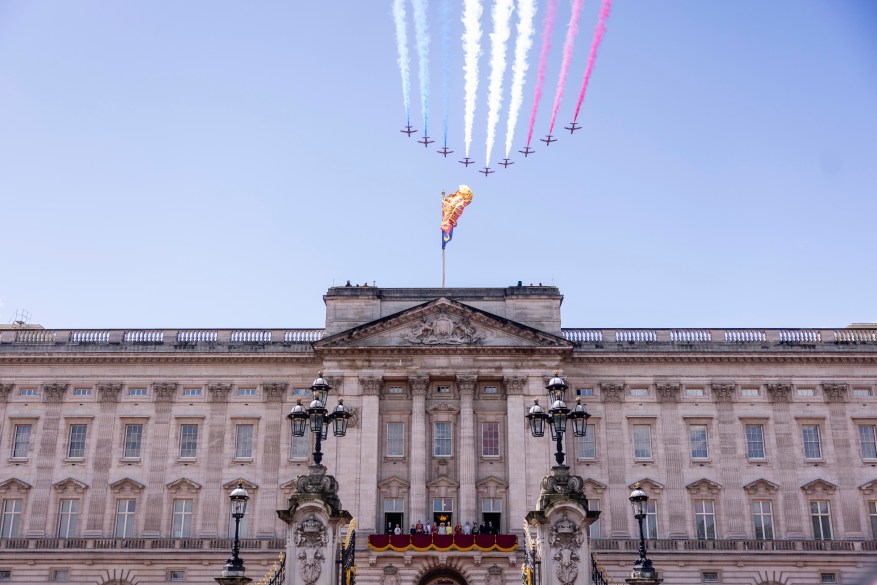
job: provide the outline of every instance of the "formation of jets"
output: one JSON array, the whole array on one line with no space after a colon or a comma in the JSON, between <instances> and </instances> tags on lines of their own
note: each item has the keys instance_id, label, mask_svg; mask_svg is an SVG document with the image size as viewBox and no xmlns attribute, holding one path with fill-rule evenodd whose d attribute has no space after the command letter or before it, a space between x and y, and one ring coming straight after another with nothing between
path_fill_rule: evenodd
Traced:
<instances>
[{"instance_id":1,"label":"formation of jets","mask_svg":"<svg viewBox=\"0 0 877 585\"><path fill-rule=\"evenodd\" d=\"M583 127L574 121L567 126L563 128L572 134ZM409 138L418 131L410 125L406 125L400 132L405 133ZM552 134L548 134L545 138L538 139L548 146L558 140ZM523 154L525 158L537 152L527 144L519 153ZM435 141L424 135L421 140L415 141L427 148ZM454 152L445 145L441 148L436 151L445 158L450 154ZM458 161L466 167L476 162L467 156ZM496 173L490 167L486 167L478 172L484 174L486 178L490 174ZM505 168L515 163L508 158L504 158L499 164Z\"/></svg>"}]
</instances>

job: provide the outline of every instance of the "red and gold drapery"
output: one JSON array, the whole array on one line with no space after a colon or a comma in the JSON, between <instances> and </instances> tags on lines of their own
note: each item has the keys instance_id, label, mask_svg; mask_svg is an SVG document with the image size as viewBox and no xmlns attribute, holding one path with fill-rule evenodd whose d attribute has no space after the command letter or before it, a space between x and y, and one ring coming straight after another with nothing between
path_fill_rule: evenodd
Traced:
<instances>
[{"instance_id":1,"label":"red and gold drapery","mask_svg":"<svg viewBox=\"0 0 877 585\"><path fill-rule=\"evenodd\" d=\"M381 534L368 536L368 545L370 549L380 552L388 550L399 552L411 550L420 552L433 551L445 552L453 551L512 552L518 548L517 535L466 535L462 534L450 535L424 535L420 534L392 535Z\"/></svg>"}]
</instances>

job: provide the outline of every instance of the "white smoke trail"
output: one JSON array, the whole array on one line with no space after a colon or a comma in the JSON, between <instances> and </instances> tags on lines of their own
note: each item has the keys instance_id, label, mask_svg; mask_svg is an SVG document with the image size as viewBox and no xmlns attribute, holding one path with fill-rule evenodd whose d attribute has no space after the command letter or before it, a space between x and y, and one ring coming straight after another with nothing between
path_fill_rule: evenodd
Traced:
<instances>
[{"instance_id":1,"label":"white smoke trail","mask_svg":"<svg viewBox=\"0 0 877 585\"><path fill-rule=\"evenodd\" d=\"M422 114L423 118L423 136L428 136L428 123L429 119L428 112L429 92L430 88L429 67L429 35L427 19L427 0L414 0L413 5L415 31L417 52L418 52L420 89Z\"/></svg>"},{"instance_id":2,"label":"white smoke trail","mask_svg":"<svg viewBox=\"0 0 877 585\"><path fill-rule=\"evenodd\" d=\"M408 43L407 36L406 21L405 0L394 0L393 5L393 15L394 19L398 53L398 61L402 82L403 103L405 108L406 118L406 124L410 125L410 89Z\"/></svg>"},{"instance_id":3,"label":"white smoke trail","mask_svg":"<svg viewBox=\"0 0 877 585\"><path fill-rule=\"evenodd\" d=\"M515 47L515 55L512 69L513 73L506 136L506 157L508 157L512 148L513 137L519 114L523 101L523 93L529 64L527 58L533 43L536 8L535 0L518 0L518 12L517 35Z\"/></svg>"},{"instance_id":4,"label":"white smoke trail","mask_svg":"<svg viewBox=\"0 0 877 585\"><path fill-rule=\"evenodd\" d=\"M503 82L506 66L506 55L507 43L511 33L509 24L513 6L513 0L496 0L492 12L494 31L490 34L491 44L491 69L488 87L488 110L485 166L489 166L494 142L496 129L502 104L503 90Z\"/></svg>"},{"instance_id":5,"label":"white smoke trail","mask_svg":"<svg viewBox=\"0 0 877 585\"><path fill-rule=\"evenodd\" d=\"M479 79L478 62L482 32L480 26L480 20L483 10L480 0L464 0L464 6L462 20L464 27L463 41L464 57L464 87L465 93L464 126L466 158L469 154L472 140L472 131L474 120Z\"/></svg>"}]
</instances>

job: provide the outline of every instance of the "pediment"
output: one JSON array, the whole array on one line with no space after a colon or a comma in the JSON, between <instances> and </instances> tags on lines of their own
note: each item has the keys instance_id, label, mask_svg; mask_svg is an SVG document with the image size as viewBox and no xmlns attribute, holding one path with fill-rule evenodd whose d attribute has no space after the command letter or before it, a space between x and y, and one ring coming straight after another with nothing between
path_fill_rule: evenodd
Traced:
<instances>
[{"instance_id":1,"label":"pediment","mask_svg":"<svg viewBox=\"0 0 877 585\"><path fill-rule=\"evenodd\" d=\"M393 476L378 483L378 490L386 497L396 498L405 496L409 490L409 483L396 476Z\"/></svg>"},{"instance_id":2,"label":"pediment","mask_svg":"<svg viewBox=\"0 0 877 585\"><path fill-rule=\"evenodd\" d=\"M875 479L866 483L858 488L866 495L870 495L877 492L877 479Z\"/></svg>"},{"instance_id":3,"label":"pediment","mask_svg":"<svg viewBox=\"0 0 877 585\"><path fill-rule=\"evenodd\" d=\"M493 498L500 497L507 491L507 484L497 477L490 476L481 480L476 483L476 488L479 493L483 497Z\"/></svg>"},{"instance_id":4,"label":"pediment","mask_svg":"<svg viewBox=\"0 0 877 585\"><path fill-rule=\"evenodd\" d=\"M314 349L391 348L472 347L535 348L572 348L573 344L563 338L487 312L447 298L443 297L324 338L314 343Z\"/></svg>"},{"instance_id":5,"label":"pediment","mask_svg":"<svg viewBox=\"0 0 877 585\"><path fill-rule=\"evenodd\" d=\"M201 485L193 481L186 478L180 478L167 484L168 490L172 492L196 492L201 489Z\"/></svg>"},{"instance_id":6,"label":"pediment","mask_svg":"<svg viewBox=\"0 0 877 585\"><path fill-rule=\"evenodd\" d=\"M700 479L685 486L687 490L694 495L717 495L723 487L721 485L705 478Z\"/></svg>"},{"instance_id":7,"label":"pediment","mask_svg":"<svg viewBox=\"0 0 877 585\"><path fill-rule=\"evenodd\" d=\"M125 492L134 493L140 493L145 487L144 485L130 478L126 477L124 478L112 483L109 486L113 493L121 493Z\"/></svg>"},{"instance_id":8,"label":"pediment","mask_svg":"<svg viewBox=\"0 0 877 585\"><path fill-rule=\"evenodd\" d=\"M445 476L442 476L432 481L427 483L427 487L432 489L447 488L454 488L454 489L459 487L459 483L456 482Z\"/></svg>"},{"instance_id":9,"label":"pediment","mask_svg":"<svg viewBox=\"0 0 877 585\"><path fill-rule=\"evenodd\" d=\"M628 489L633 490L638 486L649 496L658 495L665 489L664 485L656 481L646 477L628 486Z\"/></svg>"},{"instance_id":10,"label":"pediment","mask_svg":"<svg viewBox=\"0 0 877 585\"><path fill-rule=\"evenodd\" d=\"M583 488L585 495L593 498L600 495L607 489L607 485L593 479L589 478L584 480L583 484Z\"/></svg>"},{"instance_id":11,"label":"pediment","mask_svg":"<svg viewBox=\"0 0 877 585\"><path fill-rule=\"evenodd\" d=\"M822 479L817 479L801 486L806 495L827 496L834 494L838 486Z\"/></svg>"},{"instance_id":12,"label":"pediment","mask_svg":"<svg viewBox=\"0 0 877 585\"><path fill-rule=\"evenodd\" d=\"M248 491L252 491L258 489L258 485L246 480L242 478L238 478L231 481L224 483L223 486L226 490L232 490L236 488L239 483L243 485L244 489Z\"/></svg>"},{"instance_id":13,"label":"pediment","mask_svg":"<svg viewBox=\"0 0 877 585\"><path fill-rule=\"evenodd\" d=\"M749 495L770 495L774 494L778 491L780 486L763 478L760 478L742 487Z\"/></svg>"},{"instance_id":14,"label":"pediment","mask_svg":"<svg viewBox=\"0 0 877 585\"><path fill-rule=\"evenodd\" d=\"M71 477L69 477L56 483L52 487L56 490L61 492L72 491L78 493L84 492L89 486L82 482Z\"/></svg>"},{"instance_id":15,"label":"pediment","mask_svg":"<svg viewBox=\"0 0 877 585\"><path fill-rule=\"evenodd\" d=\"M23 494L29 491L32 486L25 482L16 478L11 478L0 483L0 494L5 495L11 493L16 493Z\"/></svg>"}]
</instances>

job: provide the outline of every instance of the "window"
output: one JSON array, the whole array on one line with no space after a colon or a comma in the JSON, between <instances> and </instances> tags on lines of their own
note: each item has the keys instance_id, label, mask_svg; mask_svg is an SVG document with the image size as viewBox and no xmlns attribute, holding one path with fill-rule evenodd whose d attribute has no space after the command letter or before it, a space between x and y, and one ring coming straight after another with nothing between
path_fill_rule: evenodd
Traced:
<instances>
[{"instance_id":1,"label":"window","mask_svg":"<svg viewBox=\"0 0 877 585\"><path fill-rule=\"evenodd\" d=\"M832 540L830 506L828 501L810 501L811 518L815 540Z\"/></svg>"},{"instance_id":2,"label":"window","mask_svg":"<svg viewBox=\"0 0 877 585\"><path fill-rule=\"evenodd\" d=\"M179 458L195 458L197 455L198 424L181 424L180 443L180 447Z\"/></svg>"},{"instance_id":3,"label":"window","mask_svg":"<svg viewBox=\"0 0 877 585\"><path fill-rule=\"evenodd\" d=\"M391 394L404 394L404 390L402 386L389 386L388 389L388 393Z\"/></svg>"},{"instance_id":4,"label":"window","mask_svg":"<svg viewBox=\"0 0 877 585\"><path fill-rule=\"evenodd\" d=\"M70 424L69 438L67 458L72 459L79 459L84 458L87 429L87 424Z\"/></svg>"},{"instance_id":5,"label":"window","mask_svg":"<svg viewBox=\"0 0 877 585\"><path fill-rule=\"evenodd\" d=\"M592 460L596 459L596 436L595 425L588 424L586 427L586 434L582 437L577 437L577 450L579 459L583 459Z\"/></svg>"},{"instance_id":6,"label":"window","mask_svg":"<svg viewBox=\"0 0 877 585\"><path fill-rule=\"evenodd\" d=\"M691 425L689 428L691 459L704 459L709 459L707 426L703 425Z\"/></svg>"},{"instance_id":7,"label":"window","mask_svg":"<svg viewBox=\"0 0 877 585\"><path fill-rule=\"evenodd\" d=\"M11 580L11 570L0 570L0 582L10 582Z\"/></svg>"},{"instance_id":8,"label":"window","mask_svg":"<svg viewBox=\"0 0 877 585\"><path fill-rule=\"evenodd\" d=\"M634 453L634 459L652 459L651 436L651 425L643 425L633 425Z\"/></svg>"},{"instance_id":9,"label":"window","mask_svg":"<svg viewBox=\"0 0 877 585\"><path fill-rule=\"evenodd\" d=\"M256 388L239 388L239 395L242 396L256 396ZM293 394L295 394L295 391L293 391Z\"/></svg>"},{"instance_id":10,"label":"window","mask_svg":"<svg viewBox=\"0 0 877 585\"><path fill-rule=\"evenodd\" d=\"M877 459L877 426L873 425L859 425L859 433L861 454L863 459Z\"/></svg>"},{"instance_id":11,"label":"window","mask_svg":"<svg viewBox=\"0 0 877 585\"><path fill-rule=\"evenodd\" d=\"M19 536L20 532L23 503L22 499L3 499L2 516L0 520L0 538L15 538Z\"/></svg>"},{"instance_id":12,"label":"window","mask_svg":"<svg viewBox=\"0 0 877 585\"><path fill-rule=\"evenodd\" d=\"M820 578L821 576L821 584L833 584L837 582L837 577L835 573L821 573Z\"/></svg>"},{"instance_id":13,"label":"window","mask_svg":"<svg viewBox=\"0 0 877 585\"><path fill-rule=\"evenodd\" d=\"M136 508L136 499L119 499L117 502L117 507L115 520L114 535L115 538L131 538L134 534L134 527Z\"/></svg>"},{"instance_id":14,"label":"window","mask_svg":"<svg viewBox=\"0 0 877 585\"><path fill-rule=\"evenodd\" d=\"M745 428L747 447L747 457L750 459L765 459L764 436L764 426L760 424L747 424Z\"/></svg>"},{"instance_id":15,"label":"window","mask_svg":"<svg viewBox=\"0 0 877 585\"><path fill-rule=\"evenodd\" d=\"M498 390L497 386L484 386L482 389L482 393L485 394L497 394Z\"/></svg>"},{"instance_id":16,"label":"window","mask_svg":"<svg viewBox=\"0 0 877 585\"><path fill-rule=\"evenodd\" d=\"M193 501L190 499L178 499L174 501L173 509L172 530L172 538L188 538L191 532Z\"/></svg>"},{"instance_id":17,"label":"window","mask_svg":"<svg viewBox=\"0 0 877 585\"><path fill-rule=\"evenodd\" d=\"M741 388L740 393L742 397L759 397L759 388Z\"/></svg>"},{"instance_id":18,"label":"window","mask_svg":"<svg viewBox=\"0 0 877 585\"><path fill-rule=\"evenodd\" d=\"M774 537L772 511L772 505L771 501L765 500L757 500L752 502L752 510L754 526L754 531L756 540L773 540Z\"/></svg>"},{"instance_id":19,"label":"window","mask_svg":"<svg viewBox=\"0 0 877 585\"><path fill-rule=\"evenodd\" d=\"M702 579L704 583L716 583L720 580L717 572L702 572Z\"/></svg>"},{"instance_id":20,"label":"window","mask_svg":"<svg viewBox=\"0 0 877 585\"><path fill-rule=\"evenodd\" d=\"M451 433L451 422L434 422L434 456L441 457L451 456L452 452Z\"/></svg>"},{"instance_id":21,"label":"window","mask_svg":"<svg viewBox=\"0 0 877 585\"><path fill-rule=\"evenodd\" d=\"M701 397L705 396L704 388L686 388L686 396L693 397Z\"/></svg>"},{"instance_id":22,"label":"window","mask_svg":"<svg viewBox=\"0 0 877 585\"><path fill-rule=\"evenodd\" d=\"M594 396L594 389L592 388L580 388L576 390L576 396L585 397L590 397Z\"/></svg>"},{"instance_id":23,"label":"window","mask_svg":"<svg viewBox=\"0 0 877 585\"><path fill-rule=\"evenodd\" d=\"M167 580L171 582L182 582L186 580L186 574L184 570L169 570Z\"/></svg>"},{"instance_id":24,"label":"window","mask_svg":"<svg viewBox=\"0 0 877 585\"><path fill-rule=\"evenodd\" d=\"M292 392L293 397L294 396L307 396L310 392L311 391L307 388L294 388Z\"/></svg>"},{"instance_id":25,"label":"window","mask_svg":"<svg viewBox=\"0 0 877 585\"><path fill-rule=\"evenodd\" d=\"M644 524L644 534L646 539L657 539L657 516L656 501L650 499L647 503L646 516Z\"/></svg>"},{"instance_id":26,"label":"window","mask_svg":"<svg viewBox=\"0 0 877 585\"><path fill-rule=\"evenodd\" d=\"M32 428L32 425L28 424L20 424L14 426L13 435L13 441L11 457L14 458L27 458L28 456L29 446Z\"/></svg>"},{"instance_id":27,"label":"window","mask_svg":"<svg viewBox=\"0 0 877 585\"><path fill-rule=\"evenodd\" d=\"M821 443L820 438L820 430L818 425L803 425L802 430L803 442L805 459L822 459Z\"/></svg>"},{"instance_id":28,"label":"window","mask_svg":"<svg viewBox=\"0 0 877 585\"><path fill-rule=\"evenodd\" d=\"M403 422L387 422L387 438L386 453L387 457L404 457L404 428L405 426Z\"/></svg>"},{"instance_id":29,"label":"window","mask_svg":"<svg viewBox=\"0 0 877 585\"><path fill-rule=\"evenodd\" d=\"M498 498L482 498L482 513L502 513L502 500Z\"/></svg>"},{"instance_id":30,"label":"window","mask_svg":"<svg viewBox=\"0 0 877 585\"><path fill-rule=\"evenodd\" d=\"M868 503L870 522L872 534L872 538L877 541L877 501L869 501Z\"/></svg>"},{"instance_id":31,"label":"window","mask_svg":"<svg viewBox=\"0 0 877 585\"><path fill-rule=\"evenodd\" d=\"M630 396L635 397L648 397L649 393L648 388L630 388Z\"/></svg>"},{"instance_id":32,"label":"window","mask_svg":"<svg viewBox=\"0 0 877 585\"><path fill-rule=\"evenodd\" d=\"M135 459L140 458L143 432L143 424L131 424L125 426L124 452L122 457Z\"/></svg>"},{"instance_id":33,"label":"window","mask_svg":"<svg viewBox=\"0 0 877 585\"><path fill-rule=\"evenodd\" d=\"M872 390L869 388L852 388L852 396L858 398L864 398L872 396Z\"/></svg>"},{"instance_id":34,"label":"window","mask_svg":"<svg viewBox=\"0 0 877 585\"><path fill-rule=\"evenodd\" d=\"M797 395L800 397L815 397L816 393L814 388L797 388Z\"/></svg>"},{"instance_id":35,"label":"window","mask_svg":"<svg viewBox=\"0 0 877 585\"><path fill-rule=\"evenodd\" d=\"M22 388L20 392L20 396L30 397L39 395L36 388Z\"/></svg>"},{"instance_id":36,"label":"window","mask_svg":"<svg viewBox=\"0 0 877 585\"><path fill-rule=\"evenodd\" d=\"M482 425L482 457L496 457L500 456L499 437L499 422L484 422Z\"/></svg>"},{"instance_id":37,"label":"window","mask_svg":"<svg viewBox=\"0 0 877 585\"><path fill-rule=\"evenodd\" d=\"M695 518L696 536L698 540L711 540L716 539L716 530L715 505L713 500L697 500L695 503Z\"/></svg>"},{"instance_id":38,"label":"window","mask_svg":"<svg viewBox=\"0 0 877 585\"><path fill-rule=\"evenodd\" d=\"M435 498L433 501L433 511L437 513L440 512L453 512L453 500L449 498Z\"/></svg>"},{"instance_id":39,"label":"window","mask_svg":"<svg viewBox=\"0 0 877 585\"><path fill-rule=\"evenodd\" d=\"M52 571L51 580L53 582L68 582L70 579L70 571L67 569L58 569Z\"/></svg>"},{"instance_id":40,"label":"window","mask_svg":"<svg viewBox=\"0 0 877 585\"><path fill-rule=\"evenodd\" d=\"M307 433L301 437L292 436L290 456L291 459L300 459L307 460L309 453L309 433Z\"/></svg>"},{"instance_id":41,"label":"window","mask_svg":"<svg viewBox=\"0 0 877 585\"><path fill-rule=\"evenodd\" d=\"M253 457L253 438L254 424L236 424L235 445L235 458L244 459L249 459Z\"/></svg>"},{"instance_id":42,"label":"window","mask_svg":"<svg viewBox=\"0 0 877 585\"><path fill-rule=\"evenodd\" d=\"M74 396L80 397L84 397L91 396L92 392L92 388L75 388L74 391Z\"/></svg>"},{"instance_id":43,"label":"window","mask_svg":"<svg viewBox=\"0 0 877 585\"><path fill-rule=\"evenodd\" d=\"M239 538L244 539L250 537L249 524L249 519L252 503L252 496L250 496L251 499L239 524L238 531ZM229 522L228 527L228 537L233 539L235 535L236 525L235 520L229 512L228 517ZM251 495L254 492L250 491Z\"/></svg>"},{"instance_id":44,"label":"window","mask_svg":"<svg viewBox=\"0 0 877 585\"><path fill-rule=\"evenodd\" d=\"M589 537L592 539L598 539L601 537L600 524L600 517L598 517L596 521L592 523L589 527ZM588 509L591 510L598 511L602 508L599 500L592 500L588 499Z\"/></svg>"},{"instance_id":45,"label":"window","mask_svg":"<svg viewBox=\"0 0 877 585\"><path fill-rule=\"evenodd\" d=\"M196 396L202 396L202 388L191 387L189 388L183 388L183 396L187 396L191 397Z\"/></svg>"},{"instance_id":46,"label":"window","mask_svg":"<svg viewBox=\"0 0 877 585\"><path fill-rule=\"evenodd\" d=\"M57 535L58 538L71 538L76 536L77 523L79 510L79 499L61 499L60 501L58 526Z\"/></svg>"},{"instance_id":47,"label":"window","mask_svg":"<svg viewBox=\"0 0 877 585\"><path fill-rule=\"evenodd\" d=\"M440 385L436 387L436 392L438 393L447 394L445 393L450 393L450 386L444 385Z\"/></svg>"},{"instance_id":48,"label":"window","mask_svg":"<svg viewBox=\"0 0 877 585\"><path fill-rule=\"evenodd\" d=\"M385 513L402 513L404 510L404 500L401 498L384 498L384 509Z\"/></svg>"},{"instance_id":49,"label":"window","mask_svg":"<svg viewBox=\"0 0 877 585\"><path fill-rule=\"evenodd\" d=\"M147 388L143 387L139 387L137 388L129 388L128 395L131 396L147 396Z\"/></svg>"}]
</instances>

